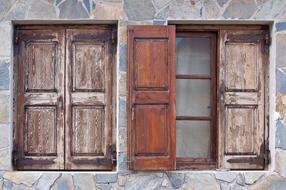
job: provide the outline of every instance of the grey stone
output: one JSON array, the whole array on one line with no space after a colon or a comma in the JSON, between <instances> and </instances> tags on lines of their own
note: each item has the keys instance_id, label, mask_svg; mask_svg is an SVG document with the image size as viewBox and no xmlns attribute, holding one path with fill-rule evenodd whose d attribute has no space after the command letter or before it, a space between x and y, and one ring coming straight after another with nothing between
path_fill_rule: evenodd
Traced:
<instances>
[{"instance_id":1,"label":"grey stone","mask_svg":"<svg viewBox=\"0 0 286 190\"><path fill-rule=\"evenodd\" d=\"M134 0L126 0L124 1L124 5L123 7L126 14L129 20L150 20L154 18L155 14L155 9L152 3L152 0L146 0L142 1Z\"/></svg>"},{"instance_id":2,"label":"grey stone","mask_svg":"<svg viewBox=\"0 0 286 190\"><path fill-rule=\"evenodd\" d=\"M160 188L163 180L164 178L157 177L156 175L152 174L134 174L129 176L128 177L127 182L125 186L125 189L130 190L156 190Z\"/></svg>"},{"instance_id":3,"label":"grey stone","mask_svg":"<svg viewBox=\"0 0 286 190\"><path fill-rule=\"evenodd\" d=\"M127 96L128 92L127 87L127 79L126 81L127 77L127 72L124 72L120 71L119 74L119 96Z\"/></svg>"},{"instance_id":4,"label":"grey stone","mask_svg":"<svg viewBox=\"0 0 286 190\"><path fill-rule=\"evenodd\" d=\"M118 160L117 158L118 164L118 170L121 171L126 171L128 170L127 159L127 153L125 152L119 152L118 155Z\"/></svg>"},{"instance_id":5,"label":"grey stone","mask_svg":"<svg viewBox=\"0 0 286 190\"><path fill-rule=\"evenodd\" d=\"M275 24L276 30L277 32L284 31L286 30L286 22L279 22Z\"/></svg>"},{"instance_id":6,"label":"grey stone","mask_svg":"<svg viewBox=\"0 0 286 190\"><path fill-rule=\"evenodd\" d=\"M97 3L95 8L92 12L92 18L96 19L107 20L112 20L123 19L124 15L123 8L121 3L115 3L99 2L101 3Z\"/></svg>"},{"instance_id":7,"label":"grey stone","mask_svg":"<svg viewBox=\"0 0 286 190\"><path fill-rule=\"evenodd\" d=\"M12 185L14 186L10 189L13 190L35 190L35 188L29 187L22 185Z\"/></svg>"},{"instance_id":8,"label":"grey stone","mask_svg":"<svg viewBox=\"0 0 286 190\"><path fill-rule=\"evenodd\" d=\"M118 120L119 124L119 128L123 128L121 127L126 128L127 126L127 106L126 97L124 96L120 96L119 99L119 115Z\"/></svg>"},{"instance_id":9,"label":"grey stone","mask_svg":"<svg viewBox=\"0 0 286 190\"><path fill-rule=\"evenodd\" d=\"M180 188L183 184L185 180L185 175L182 173L177 174L175 173L167 173L167 175L171 183L172 187L176 189Z\"/></svg>"},{"instance_id":10,"label":"grey stone","mask_svg":"<svg viewBox=\"0 0 286 190\"><path fill-rule=\"evenodd\" d=\"M275 139L276 139L275 147L277 148L286 149L286 127L284 126L283 125L280 121L277 121L276 126L276 135Z\"/></svg>"},{"instance_id":11,"label":"grey stone","mask_svg":"<svg viewBox=\"0 0 286 190\"><path fill-rule=\"evenodd\" d=\"M244 173L245 183L246 185L250 185L255 183L259 180L264 176L264 173L256 172L246 172L248 173Z\"/></svg>"},{"instance_id":12,"label":"grey stone","mask_svg":"<svg viewBox=\"0 0 286 190\"><path fill-rule=\"evenodd\" d=\"M73 180L71 175L65 174L64 174L59 178L57 179L51 188L51 190L74 190Z\"/></svg>"},{"instance_id":13,"label":"grey stone","mask_svg":"<svg viewBox=\"0 0 286 190\"><path fill-rule=\"evenodd\" d=\"M244 186L245 184L245 178L243 174L239 173L237 177L236 182L238 185Z\"/></svg>"},{"instance_id":14,"label":"grey stone","mask_svg":"<svg viewBox=\"0 0 286 190\"><path fill-rule=\"evenodd\" d=\"M55 181L60 175L60 173L46 173L42 175L39 180L36 187L41 190L49 190L52 185L53 185Z\"/></svg>"},{"instance_id":15,"label":"grey stone","mask_svg":"<svg viewBox=\"0 0 286 190\"><path fill-rule=\"evenodd\" d=\"M9 145L9 138L10 130L9 125L5 124L4 126L4 124L0 124L0 149L5 148L7 148Z\"/></svg>"},{"instance_id":16,"label":"grey stone","mask_svg":"<svg viewBox=\"0 0 286 190\"><path fill-rule=\"evenodd\" d=\"M286 10L286 1L284 0L270 0L265 3L264 2L256 13L253 18L256 19L273 19L275 18L284 20L286 16L285 8Z\"/></svg>"},{"instance_id":17,"label":"grey stone","mask_svg":"<svg viewBox=\"0 0 286 190\"><path fill-rule=\"evenodd\" d=\"M275 156L275 171L280 175L285 177L286 175L286 150L278 149L276 149Z\"/></svg>"},{"instance_id":18,"label":"grey stone","mask_svg":"<svg viewBox=\"0 0 286 190\"><path fill-rule=\"evenodd\" d=\"M76 19L77 18L88 18L89 16L88 12L86 10L82 5L82 3L77 0L68 0L59 5L60 12L59 17L62 18Z\"/></svg>"},{"instance_id":19,"label":"grey stone","mask_svg":"<svg viewBox=\"0 0 286 190\"><path fill-rule=\"evenodd\" d=\"M171 1L172 3L172 0L171 0L153 0L154 4L154 5L156 8L157 9L161 9L169 5Z\"/></svg>"},{"instance_id":20,"label":"grey stone","mask_svg":"<svg viewBox=\"0 0 286 190\"><path fill-rule=\"evenodd\" d=\"M30 187L39 179L42 174L41 172L32 172L34 173L28 172L6 172L3 177L7 180L9 180L15 184L19 184L17 185L23 184Z\"/></svg>"},{"instance_id":21,"label":"grey stone","mask_svg":"<svg viewBox=\"0 0 286 190\"><path fill-rule=\"evenodd\" d=\"M9 149L9 147L4 148L0 149L0 170L8 170L8 171L12 169L11 162L11 155Z\"/></svg>"},{"instance_id":22,"label":"grey stone","mask_svg":"<svg viewBox=\"0 0 286 190\"><path fill-rule=\"evenodd\" d=\"M218 179L218 180L230 183L234 181L236 178L237 174L232 172L217 172L215 175L216 179Z\"/></svg>"},{"instance_id":23,"label":"grey stone","mask_svg":"<svg viewBox=\"0 0 286 190\"><path fill-rule=\"evenodd\" d=\"M168 19L190 19L201 18L202 16L202 2L199 0L186 1L184 0L174 0L169 6L169 14Z\"/></svg>"},{"instance_id":24,"label":"grey stone","mask_svg":"<svg viewBox=\"0 0 286 190\"><path fill-rule=\"evenodd\" d=\"M117 174L97 174L95 175L96 181L97 184L102 183L115 183L117 180L117 176L118 178Z\"/></svg>"},{"instance_id":25,"label":"grey stone","mask_svg":"<svg viewBox=\"0 0 286 190\"><path fill-rule=\"evenodd\" d=\"M5 20L9 21L12 20L22 20L26 18L26 14L29 8L29 1L25 1L21 0L23 1L17 1L10 11L9 12L5 17Z\"/></svg>"},{"instance_id":26,"label":"grey stone","mask_svg":"<svg viewBox=\"0 0 286 190\"><path fill-rule=\"evenodd\" d=\"M1 46L0 47L0 56L3 57L9 57L11 56L12 44L12 26L10 21L2 21L4 22L0 22L0 37L1 35L0 42Z\"/></svg>"},{"instance_id":27,"label":"grey stone","mask_svg":"<svg viewBox=\"0 0 286 190\"><path fill-rule=\"evenodd\" d=\"M9 67L10 63L9 65L9 60L5 59L7 60L2 60L0 63L0 90L8 90L9 88Z\"/></svg>"},{"instance_id":28,"label":"grey stone","mask_svg":"<svg viewBox=\"0 0 286 190\"><path fill-rule=\"evenodd\" d=\"M8 124L9 120L9 95L4 94L0 94L0 106L1 104L0 109L0 124Z\"/></svg>"},{"instance_id":29,"label":"grey stone","mask_svg":"<svg viewBox=\"0 0 286 190\"><path fill-rule=\"evenodd\" d=\"M119 67L120 71L125 71L126 73L127 69L127 45L125 44L120 44L119 49Z\"/></svg>"},{"instance_id":30,"label":"grey stone","mask_svg":"<svg viewBox=\"0 0 286 190\"><path fill-rule=\"evenodd\" d=\"M221 182L220 185L221 190L230 190L230 187L228 183Z\"/></svg>"},{"instance_id":31,"label":"grey stone","mask_svg":"<svg viewBox=\"0 0 286 190\"><path fill-rule=\"evenodd\" d=\"M248 189L251 190L264 190L264 189L266 190L270 188L271 188L272 185L278 182L282 181L282 178L277 175L273 175L275 174L268 176L262 180L261 180L250 186L248 186Z\"/></svg>"},{"instance_id":32,"label":"grey stone","mask_svg":"<svg viewBox=\"0 0 286 190\"><path fill-rule=\"evenodd\" d=\"M156 25L165 25L166 24L166 20L162 20L157 19L153 20L153 24Z\"/></svg>"},{"instance_id":33,"label":"grey stone","mask_svg":"<svg viewBox=\"0 0 286 190\"><path fill-rule=\"evenodd\" d=\"M286 55L285 51L286 47L286 34L284 34L280 33L282 34L277 34L276 39L276 68L279 68L286 67Z\"/></svg>"},{"instance_id":34,"label":"grey stone","mask_svg":"<svg viewBox=\"0 0 286 190\"><path fill-rule=\"evenodd\" d=\"M65 0L56 0L55 5L58 5L64 1Z\"/></svg>"},{"instance_id":35,"label":"grey stone","mask_svg":"<svg viewBox=\"0 0 286 190\"><path fill-rule=\"evenodd\" d=\"M210 174L201 174L196 173L192 174L186 174L184 186L183 184L182 189L200 190L205 189L207 186L208 190L220 190L220 186L218 182L216 180L214 176Z\"/></svg>"},{"instance_id":36,"label":"grey stone","mask_svg":"<svg viewBox=\"0 0 286 190\"><path fill-rule=\"evenodd\" d=\"M218 3L221 7L225 5L229 0L217 0Z\"/></svg>"},{"instance_id":37,"label":"grey stone","mask_svg":"<svg viewBox=\"0 0 286 190\"><path fill-rule=\"evenodd\" d=\"M118 185L121 186L125 186L127 181L127 176L123 175L125 176L122 175L119 175L118 178Z\"/></svg>"},{"instance_id":38,"label":"grey stone","mask_svg":"<svg viewBox=\"0 0 286 190\"><path fill-rule=\"evenodd\" d=\"M232 0L229 4L225 11L223 15L224 18L233 18L246 19L251 17L256 10L257 8L255 1L256 0Z\"/></svg>"},{"instance_id":39,"label":"grey stone","mask_svg":"<svg viewBox=\"0 0 286 190\"><path fill-rule=\"evenodd\" d=\"M6 15L8 10L9 11L14 3L17 1L15 0L0 0L0 18L1 18Z\"/></svg>"},{"instance_id":40,"label":"grey stone","mask_svg":"<svg viewBox=\"0 0 286 190\"><path fill-rule=\"evenodd\" d=\"M166 24L168 16L169 16L170 11L170 7L168 6L162 9L157 12L156 13L154 18L153 23L158 25L159 24L158 21L161 21L161 24L159 25L163 25L163 20L165 25Z\"/></svg>"},{"instance_id":41,"label":"grey stone","mask_svg":"<svg viewBox=\"0 0 286 190\"><path fill-rule=\"evenodd\" d=\"M85 6L89 13L91 12L91 7L92 9L90 2L90 0L83 0L83 2Z\"/></svg>"},{"instance_id":42,"label":"grey stone","mask_svg":"<svg viewBox=\"0 0 286 190\"><path fill-rule=\"evenodd\" d=\"M9 189L11 189L13 187L13 183L12 182L8 180L4 180L4 182L3 187Z\"/></svg>"},{"instance_id":43,"label":"grey stone","mask_svg":"<svg viewBox=\"0 0 286 190\"><path fill-rule=\"evenodd\" d=\"M270 190L285 190L286 186L286 181L280 181L276 183L271 185L269 189Z\"/></svg>"},{"instance_id":44,"label":"grey stone","mask_svg":"<svg viewBox=\"0 0 286 190\"><path fill-rule=\"evenodd\" d=\"M3 185L4 183L3 179L0 178L0 189L3 189Z\"/></svg>"},{"instance_id":45,"label":"grey stone","mask_svg":"<svg viewBox=\"0 0 286 190\"><path fill-rule=\"evenodd\" d=\"M215 19L220 17L221 16L221 12L219 7L215 1L211 0L206 0L203 2L203 6L202 13L203 17L207 19Z\"/></svg>"},{"instance_id":46,"label":"grey stone","mask_svg":"<svg viewBox=\"0 0 286 190\"><path fill-rule=\"evenodd\" d=\"M119 145L119 151L124 152L128 151L127 150L127 128L119 128L119 135L118 133L119 137L118 139L119 143L118 141Z\"/></svg>"},{"instance_id":47,"label":"grey stone","mask_svg":"<svg viewBox=\"0 0 286 190\"><path fill-rule=\"evenodd\" d=\"M31 3L31 5L28 12L28 18L34 19L36 18L41 19L46 18L50 19L53 18L57 18L57 15L56 10L52 3L50 3L47 1L33 0Z\"/></svg>"},{"instance_id":48,"label":"grey stone","mask_svg":"<svg viewBox=\"0 0 286 190\"><path fill-rule=\"evenodd\" d=\"M286 95L286 73L285 73L278 69L276 69L276 91L284 95Z\"/></svg>"},{"instance_id":49,"label":"grey stone","mask_svg":"<svg viewBox=\"0 0 286 190\"><path fill-rule=\"evenodd\" d=\"M96 184L94 178L94 176L90 174L83 174L77 173L79 174L74 174L73 177L74 185L78 187L81 190L95 190L96 188Z\"/></svg>"},{"instance_id":50,"label":"grey stone","mask_svg":"<svg viewBox=\"0 0 286 190\"><path fill-rule=\"evenodd\" d=\"M109 184L96 184L96 190L110 190L111 189L111 185Z\"/></svg>"}]
</instances>

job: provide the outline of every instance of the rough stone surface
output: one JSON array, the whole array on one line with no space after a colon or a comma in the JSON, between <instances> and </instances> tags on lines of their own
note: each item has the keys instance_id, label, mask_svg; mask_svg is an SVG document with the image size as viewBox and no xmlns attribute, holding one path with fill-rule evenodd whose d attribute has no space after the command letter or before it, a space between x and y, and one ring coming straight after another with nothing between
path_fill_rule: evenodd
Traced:
<instances>
[{"instance_id":1,"label":"rough stone surface","mask_svg":"<svg viewBox=\"0 0 286 190\"><path fill-rule=\"evenodd\" d=\"M232 0L226 9L223 15L224 18L233 18L246 19L251 17L255 11L257 7L256 6L255 0Z\"/></svg>"},{"instance_id":2,"label":"rough stone surface","mask_svg":"<svg viewBox=\"0 0 286 190\"><path fill-rule=\"evenodd\" d=\"M171 0L153 0L154 4L155 7L157 7L155 8L159 10L169 5L171 1L172 3L172 0Z\"/></svg>"},{"instance_id":3,"label":"rough stone surface","mask_svg":"<svg viewBox=\"0 0 286 190\"><path fill-rule=\"evenodd\" d=\"M171 183L172 187L176 189L180 188L183 184L185 180L185 175L181 173L178 174L174 173L176 174L172 173L167 173L167 177L168 175L169 180Z\"/></svg>"},{"instance_id":4,"label":"rough stone surface","mask_svg":"<svg viewBox=\"0 0 286 190\"><path fill-rule=\"evenodd\" d=\"M267 190L271 188L270 187L274 184L282 181L282 178L276 175L269 175L271 176L267 176L264 180L260 181L259 181L256 183L248 187L250 188L247 189L252 190L265 190L263 189Z\"/></svg>"},{"instance_id":5,"label":"rough stone surface","mask_svg":"<svg viewBox=\"0 0 286 190\"><path fill-rule=\"evenodd\" d=\"M94 178L94 176L90 174L83 174L77 173L79 174L74 174L73 177L74 182L74 186L82 190L95 190L96 188L96 184Z\"/></svg>"},{"instance_id":6,"label":"rough stone surface","mask_svg":"<svg viewBox=\"0 0 286 190\"><path fill-rule=\"evenodd\" d=\"M146 174L134 174L128 177L127 182L125 186L125 189L132 190L155 190L159 189L164 178L161 178L153 174L148 174L148 173Z\"/></svg>"},{"instance_id":7,"label":"rough stone surface","mask_svg":"<svg viewBox=\"0 0 286 190\"><path fill-rule=\"evenodd\" d=\"M273 18L281 19L285 19L286 12L285 11L286 5L286 1L282 0L270 0L268 1L262 5L263 6L259 8L253 17L255 19L275 19Z\"/></svg>"},{"instance_id":8,"label":"rough stone surface","mask_svg":"<svg viewBox=\"0 0 286 190\"><path fill-rule=\"evenodd\" d=\"M92 17L95 19L107 20L111 20L122 19L124 15L123 12L123 8L120 2L120 4L100 3L97 3L99 4L96 4L96 7L92 14Z\"/></svg>"},{"instance_id":9,"label":"rough stone surface","mask_svg":"<svg viewBox=\"0 0 286 190\"><path fill-rule=\"evenodd\" d=\"M10 66L9 60L5 59L6 60L0 60L0 90L8 90L9 88L9 64Z\"/></svg>"},{"instance_id":10,"label":"rough stone surface","mask_svg":"<svg viewBox=\"0 0 286 190\"><path fill-rule=\"evenodd\" d=\"M9 149L11 147L4 147L6 148L1 148L0 151L0 170L6 170L10 171L11 169L11 155Z\"/></svg>"},{"instance_id":11,"label":"rough stone surface","mask_svg":"<svg viewBox=\"0 0 286 190\"><path fill-rule=\"evenodd\" d=\"M286 30L286 22L280 22L275 24L276 30L277 32L284 31Z\"/></svg>"},{"instance_id":12,"label":"rough stone surface","mask_svg":"<svg viewBox=\"0 0 286 190\"><path fill-rule=\"evenodd\" d=\"M276 90L277 92L283 94L281 95L286 95L286 75L284 71L284 69L277 69L276 72L276 82L277 80L276 86Z\"/></svg>"},{"instance_id":13,"label":"rough stone surface","mask_svg":"<svg viewBox=\"0 0 286 190\"><path fill-rule=\"evenodd\" d=\"M10 134L10 132L9 125L5 124L0 124L0 149L7 148L9 145L9 135L6 134Z\"/></svg>"},{"instance_id":14,"label":"rough stone surface","mask_svg":"<svg viewBox=\"0 0 286 190\"><path fill-rule=\"evenodd\" d=\"M4 22L0 22L0 37L1 35L0 42L0 56L6 57L10 57L11 56L12 44L12 36L11 38L12 31L11 33L12 28L11 23L7 21L2 21Z\"/></svg>"},{"instance_id":15,"label":"rough stone surface","mask_svg":"<svg viewBox=\"0 0 286 190\"><path fill-rule=\"evenodd\" d=\"M123 127L127 127L127 118L126 109L127 105L126 98L125 96L120 96L119 99L119 119L118 117L119 123L119 128Z\"/></svg>"},{"instance_id":16,"label":"rough stone surface","mask_svg":"<svg viewBox=\"0 0 286 190\"><path fill-rule=\"evenodd\" d=\"M277 148L275 155L275 171L277 172L282 176L286 177L286 169L285 164L286 166L286 150L278 149Z\"/></svg>"},{"instance_id":17,"label":"rough stone surface","mask_svg":"<svg viewBox=\"0 0 286 190\"><path fill-rule=\"evenodd\" d=\"M6 172L3 177L7 180L9 180L14 183L20 185L18 184L23 184L31 187L40 177L43 174L39 172L32 172L34 173L26 172Z\"/></svg>"},{"instance_id":18,"label":"rough stone surface","mask_svg":"<svg viewBox=\"0 0 286 190\"><path fill-rule=\"evenodd\" d=\"M285 52L286 46L286 34L277 34L276 39L276 67L279 68L286 67L286 56Z\"/></svg>"},{"instance_id":19,"label":"rough stone surface","mask_svg":"<svg viewBox=\"0 0 286 190\"><path fill-rule=\"evenodd\" d=\"M119 49L120 53L119 51L119 67L120 71L122 71L126 72L127 70L127 45L125 44L120 44Z\"/></svg>"},{"instance_id":20,"label":"rough stone surface","mask_svg":"<svg viewBox=\"0 0 286 190\"><path fill-rule=\"evenodd\" d=\"M266 174L259 172L246 172L248 173L244 173L245 184L249 185L253 184L264 176Z\"/></svg>"},{"instance_id":21,"label":"rough stone surface","mask_svg":"<svg viewBox=\"0 0 286 190\"><path fill-rule=\"evenodd\" d=\"M202 2L198 0L187 1L183 0L174 0L169 6L169 15L168 19L196 19L202 17Z\"/></svg>"},{"instance_id":22,"label":"rough stone surface","mask_svg":"<svg viewBox=\"0 0 286 190\"><path fill-rule=\"evenodd\" d=\"M204 1L203 2L203 7L202 12L203 18L210 18L215 19L220 17L221 15L221 11L219 7L215 1L213 0L206 0Z\"/></svg>"},{"instance_id":23,"label":"rough stone surface","mask_svg":"<svg viewBox=\"0 0 286 190\"><path fill-rule=\"evenodd\" d=\"M134 0L125 0L124 3L124 10L129 20L152 20L155 14L155 9L152 3L152 0L146 0L142 1Z\"/></svg>"},{"instance_id":24,"label":"rough stone surface","mask_svg":"<svg viewBox=\"0 0 286 190\"><path fill-rule=\"evenodd\" d=\"M125 72L120 72L119 85L119 95L122 96L127 96L128 92L127 89L127 85L126 83L127 79L126 81L127 73Z\"/></svg>"},{"instance_id":25,"label":"rough stone surface","mask_svg":"<svg viewBox=\"0 0 286 190\"><path fill-rule=\"evenodd\" d=\"M60 12L59 17L62 18L74 19L81 18L88 18L89 16L88 12L86 10L83 6L82 3L77 0L67 0L69 1L64 1L63 3L59 5Z\"/></svg>"},{"instance_id":26,"label":"rough stone surface","mask_svg":"<svg viewBox=\"0 0 286 190\"><path fill-rule=\"evenodd\" d=\"M5 19L3 19L7 21L14 20L22 20L26 18L27 11L29 8L29 1L21 0L17 0L19 1L16 1L15 5L11 7L11 11L10 9L9 12L5 15Z\"/></svg>"},{"instance_id":27,"label":"rough stone surface","mask_svg":"<svg viewBox=\"0 0 286 190\"><path fill-rule=\"evenodd\" d=\"M71 175L67 174L63 174L60 178L58 178L51 188L51 190L74 190L73 180Z\"/></svg>"},{"instance_id":28,"label":"rough stone surface","mask_svg":"<svg viewBox=\"0 0 286 190\"><path fill-rule=\"evenodd\" d=\"M96 174L95 179L96 177L96 183L114 183L116 182L118 177L117 174Z\"/></svg>"},{"instance_id":29,"label":"rough stone surface","mask_svg":"<svg viewBox=\"0 0 286 190\"><path fill-rule=\"evenodd\" d=\"M0 94L0 106L1 104L0 109L0 124L8 124L9 120L9 96L5 94Z\"/></svg>"},{"instance_id":30,"label":"rough stone surface","mask_svg":"<svg viewBox=\"0 0 286 190\"><path fill-rule=\"evenodd\" d=\"M218 3L221 7L225 5L229 0L217 0Z\"/></svg>"},{"instance_id":31,"label":"rough stone surface","mask_svg":"<svg viewBox=\"0 0 286 190\"><path fill-rule=\"evenodd\" d=\"M125 176L119 175L118 178L118 185L121 186L125 186L127 181L127 176Z\"/></svg>"},{"instance_id":32,"label":"rough stone surface","mask_svg":"<svg viewBox=\"0 0 286 190\"><path fill-rule=\"evenodd\" d=\"M33 0L29 9L28 12L27 18L32 19L48 18L52 19L53 18L57 18L56 10L52 3L49 3L49 1L37 0ZM40 10L42 11L39 11Z\"/></svg>"},{"instance_id":33,"label":"rough stone surface","mask_svg":"<svg viewBox=\"0 0 286 190\"><path fill-rule=\"evenodd\" d=\"M215 175L216 179L218 179L218 180L231 183L232 182L236 179L237 174L236 173L226 172L217 172Z\"/></svg>"},{"instance_id":34,"label":"rough stone surface","mask_svg":"<svg viewBox=\"0 0 286 190\"><path fill-rule=\"evenodd\" d=\"M53 185L55 181L60 175L60 173L46 173L42 175L39 180L36 187L38 188L36 189L43 190L49 190L52 185Z\"/></svg>"},{"instance_id":35,"label":"rough stone surface","mask_svg":"<svg viewBox=\"0 0 286 190\"><path fill-rule=\"evenodd\" d=\"M283 125L282 124L280 121L277 121L276 128L276 148L286 149L286 127Z\"/></svg>"},{"instance_id":36,"label":"rough stone surface","mask_svg":"<svg viewBox=\"0 0 286 190\"><path fill-rule=\"evenodd\" d=\"M17 0L8 0L10 1L6 0L0 0L0 18L2 18L6 13L7 15L7 11L11 9L11 8L15 2Z\"/></svg>"},{"instance_id":37,"label":"rough stone surface","mask_svg":"<svg viewBox=\"0 0 286 190\"><path fill-rule=\"evenodd\" d=\"M184 189L200 190L206 188L204 187L208 187L208 190L220 190L220 186L219 184L211 174L186 174L185 180L185 184L181 187Z\"/></svg>"}]
</instances>

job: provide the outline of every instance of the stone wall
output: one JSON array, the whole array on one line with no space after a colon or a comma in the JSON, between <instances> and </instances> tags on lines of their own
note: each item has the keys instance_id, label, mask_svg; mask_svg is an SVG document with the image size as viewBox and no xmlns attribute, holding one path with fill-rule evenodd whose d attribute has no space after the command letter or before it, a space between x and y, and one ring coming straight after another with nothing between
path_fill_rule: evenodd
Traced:
<instances>
[{"instance_id":1,"label":"stone wall","mask_svg":"<svg viewBox=\"0 0 286 190\"><path fill-rule=\"evenodd\" d=\"M268 189L279 190L286 189L286 133L286 0L281 0L0 0L0 189L89 189L143 189L193 189L197 190L208 189ZM224 22L233 22L239 20L255 22L265 20L273 22L272 40L270 62L270 144L272 156L271 164L267 171L258 172L252 171L239 172L217 171L195 171L153 173L143 172L138 173L127 170L127 129L126 106L127 89L126 84L127 60L127 42L126 27L130 24L167 24L168 20L181 20L190 21L197 20L203 22L208 20ZM29 20L62 20L66 21L79 19L91 21L98 20L118 20L119 31L118 36L118 96L117 101L119 106L118 119L118 163L117 172L109 173L100 173L92 172L88 173L70 172L55 173L49 172L21 172L13 171L11 164L12 134L12 99L13 81L12 72L13 68L12 59L12 42L13 26L12 21Z\"/></svg>"}]
</instances>

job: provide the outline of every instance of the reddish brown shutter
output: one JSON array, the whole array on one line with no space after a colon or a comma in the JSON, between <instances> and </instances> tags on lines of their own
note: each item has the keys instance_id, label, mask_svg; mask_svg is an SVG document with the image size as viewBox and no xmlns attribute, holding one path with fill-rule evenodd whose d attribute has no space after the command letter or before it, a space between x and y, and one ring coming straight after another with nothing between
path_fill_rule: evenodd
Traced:
<instances>
[{"instance_id":1,"label":"reddish brown shutter","mask_svg":"<svg viewBox=\"0 0 286 190\"><path fill-rule=\"evenodd\" d=\"M129 165L131 169L138 170L171 170L175 168L175 77L175 26L128 26L128 38L129 94L128 123Z\"/></svg>"},{"instance_id":2,"label":"reddish brown shutter","mask_svg":"<svg viewBox=\"0 0 286 190\"><path fill-rule=\"evenodd\" d=\"M100 170L111 170L113 166L112 159L112 152L114 147L112 139L112 131L114 123L113 118L114 103L112 98L113 90L113 57L115 45L112 44L112 28L102 27L96 27L88 29L67 29L67 38L66 58L67 62L66 91L66 131L65 135L66 139L66 169L91 170L95 169Z\"/></svg>"},{"instance_id":3,"label":"reddish brown shutter","mask_svg":"<svg viewBox=\"0 0 286 190\"><path fill-rule=\"evenodd\" d=\"M219 142L220 140L219 155L220 167L232 169L264 169L264 160L265 148L264 144L265 134L265 85L265 64L267 60L264 44L264 32L255 30L249 31L220 31L220 51L219 74Z\"/></svg>"},{"instance_id":4,"label":"reddish brown shutter","mask_svg":"<svg viewBox=\"0 0 286 190\"><path fill-rule=\"evenodd\" d=\"M54 28L53 30L49 29L41 30L19 30L16 39L18 55L15 67L16 73L15 78L17 82L15 89L16 103L17 107L15 111L16 116L17 134L17 138L15 144L15 150L17 151L14 156L15 163L18 169L64 169L64 154L63 143L64 121L63 99L64 91L64 30Z\"/></svg>"}]
</instances>

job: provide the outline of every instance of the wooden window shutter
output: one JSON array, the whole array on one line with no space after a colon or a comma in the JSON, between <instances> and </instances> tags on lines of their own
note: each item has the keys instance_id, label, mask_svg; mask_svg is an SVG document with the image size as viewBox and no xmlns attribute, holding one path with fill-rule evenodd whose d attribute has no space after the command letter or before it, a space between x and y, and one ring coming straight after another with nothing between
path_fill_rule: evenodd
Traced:
<instances>
[{"instance_id":1,"label":"wooden window shutter","mask_svg":"<svg viewBox=\"0 0 286 190\"><path fill-rule=\"evenodd\" d=\"M170 170L175 169L175 159L176 155L175 146L175 57L175 26L128 26L128 70L129 88L128 121L128 157L130 169L139 170Z\"/></svg>"},{"instance_id":2,"label":"wooden window shutter","mask_svg":"<svg viewBox=\"0 0 286 190\"><path fill-rule=\"evenodd\" d=\"M67 124L65 137L66 153L66 169L89 170L110 170L114 167L113 160L115 144L112 138L112 131L114 123L113 118L114 103L113 94L113 57L115 45L113 43L113 29L106 27L100 27L96 27L83 29L67 29L67 37L66 58L67 62L66 85L66 118Z\"/></svg>"},{"instance_id":3,"label":"wooden window shutter","mask_svg":"<svg viewBox=\"0 0 286 190\"><path fill-rule=\"evenodd\" d=\"M64 168L64 148L63 144L64 122L63 93L64 95L64 44L64 29L27 30L17 30L16 45L17 60L15 66L15 70L20 71L14 76L17 83L15 93L16 100L15 105L17 106L16 111L17 139L15 139L14 150L16 150L14 157L14 163L18 169L39 169L56 170Z\"/></svg>"},{"instance_id":4,"label":"wooden window shutter","mask_svg":"<svg viewBox=\"0 0 286 190\"><path fill-rule=\"evenodd\" d=\"M221 168L234 169L263 169L265 164L265 71L267 60L267 52L265 52L265 32L262 30L250 30L238 31L222 30L220 33L220 50L219 73L219 107L218 105L219 113L219 163Z\"/></svg>"}]
</instances>

